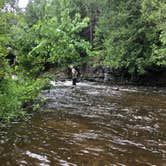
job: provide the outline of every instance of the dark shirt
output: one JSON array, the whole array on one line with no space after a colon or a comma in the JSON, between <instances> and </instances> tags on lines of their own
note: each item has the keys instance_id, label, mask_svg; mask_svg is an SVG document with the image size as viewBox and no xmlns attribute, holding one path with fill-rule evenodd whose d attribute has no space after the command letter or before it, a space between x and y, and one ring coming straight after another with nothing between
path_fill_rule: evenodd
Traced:
<instances>
[{"instance_id":1,"label":"dark shirt","mask_svg":"<svg viewBox=\"0 0 166 166\"><path fill-rule=\"evenodd\" d=\"M9 53L6 57L7 61L8 59L9 65L13 65L15 61L16 56L12 53Z\"/></svg>"}]
</instances>

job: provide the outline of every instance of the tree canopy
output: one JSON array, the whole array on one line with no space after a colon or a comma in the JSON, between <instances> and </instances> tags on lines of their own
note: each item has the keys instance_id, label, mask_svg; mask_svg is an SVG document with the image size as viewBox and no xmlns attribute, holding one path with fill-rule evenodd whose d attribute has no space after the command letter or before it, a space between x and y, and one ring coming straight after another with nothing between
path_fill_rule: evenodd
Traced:
<instances>
[{"instance_id":1,"label":"tree canopy","mask_svg":"<svg viewBox=\"0 0 166 166\"><path fill-rule=\"evenodd\" d=\"M127 70L131 74L137 75L143 74L150 68L155 68L155 66L165 66L166 61L165 60L166 53L165 46L165 37L166 33L165 29L166 21L164 13L165 13L165 2L161 0L138 0L134 1L130 0L125 1L123 0L116 1L116 0L103 1L103 6L104 10L101 10L101 13L97 27L96 34L96 41L100 46L100 50L104 60L104 64L109 66L114 69Z\"/></svg>"}]
</instances>

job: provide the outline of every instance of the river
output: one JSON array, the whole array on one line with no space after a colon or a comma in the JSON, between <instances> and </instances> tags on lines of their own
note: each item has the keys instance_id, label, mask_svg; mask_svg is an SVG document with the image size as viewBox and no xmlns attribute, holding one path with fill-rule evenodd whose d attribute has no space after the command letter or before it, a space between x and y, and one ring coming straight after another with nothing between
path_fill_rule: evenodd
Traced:
<instances>
[{"instance_id":1,"label":"river","mask_svg":"<svg viewBox=\"0 0 166 166\"><path fill-rule=\"evenodd\" d=\"M83 82L78 84L74 89L69 81L64 82L58 82L54 83L54 88L49 91L48 90L42 91L42 95L48 100L40 112L37 113L27 120L22 122L13 123L10 128L1 130L0 135L0 165L3 166L74 166L146 166L166 166L166 92L164 88L148 87L120 86L118 88L113 86L101 85L98 83Z\"/></svg>"}]
</instances>

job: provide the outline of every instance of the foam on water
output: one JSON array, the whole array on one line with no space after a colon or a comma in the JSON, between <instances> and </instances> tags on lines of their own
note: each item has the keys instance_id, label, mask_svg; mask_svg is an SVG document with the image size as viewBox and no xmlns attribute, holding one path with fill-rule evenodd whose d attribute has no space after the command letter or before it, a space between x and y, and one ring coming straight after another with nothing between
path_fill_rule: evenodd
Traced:
<instances>
[{"instance_id":1,"label":"foam on water","mask_svg":"<svg viewBox=\"0 0 166 166\"><path fill-rule=\"evenodd\" d=\"M82 82L78 82L76 86L77 87L85 87L83 86L87 87L102 88L106 88L106 86L104 85L96 85L96 83L92 82L88 82L84 81ZM72 84L72 81L68 80L64 81L50 81L50 83L51 85L56 87L63 86L68 86L66 87L70 86L74 86Z\"/></svg>"}]
</instances>

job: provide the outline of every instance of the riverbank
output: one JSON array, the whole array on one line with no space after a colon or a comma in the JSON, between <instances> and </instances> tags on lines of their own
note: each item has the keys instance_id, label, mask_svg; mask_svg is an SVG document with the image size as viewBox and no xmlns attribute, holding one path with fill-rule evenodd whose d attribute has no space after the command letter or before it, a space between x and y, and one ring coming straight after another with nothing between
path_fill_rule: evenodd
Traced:
<instances>
[{"instance_id":1,"label":"riverbank","mask_svg":"<svg viewBox=\"0 0 166 166\"><path fill-rule=\"evenodd\" d=\"M85 80L93 82L103 83L109 85L126 85L145 86L150 86L165 87L166 85L166 73L165 69L157 71L152 71L143 75L138 77L134 76L132 77L128 75L123 74L123 72L111 71L111 69L103 67L103 66L92 67L92 65L87 65L81 68L78 68L80 74L79 76L79 80ZM61 70L54 70L53 68L47 73L51 73L51 74L56 76L56 79L52 79L55 80L60 81L64 81L70 79L71 79L70 71L68 68Z\"/></svg>"},{"instance_id":2,"label":"riverbank","mask_svg":"<svg viewBox=\"0 0 166 166\"><path fill-rule=\"evenodd\" d=\"M125 73L125 71L113 71L109 68L104 67L102 66L92 67L91 65L87 65L85 69L82 70L83 75L83 79L96 82L100 82L105 83L109 85L116 85L114 84L121 85L126 85L145 86L160 86L165 87L166 85L166 71L165 69L161 70L161 69L157 71L157 70L150 71L147 73L143 75L137 76L130 76L130 75Z\"/></svg>"}]
</instances>

